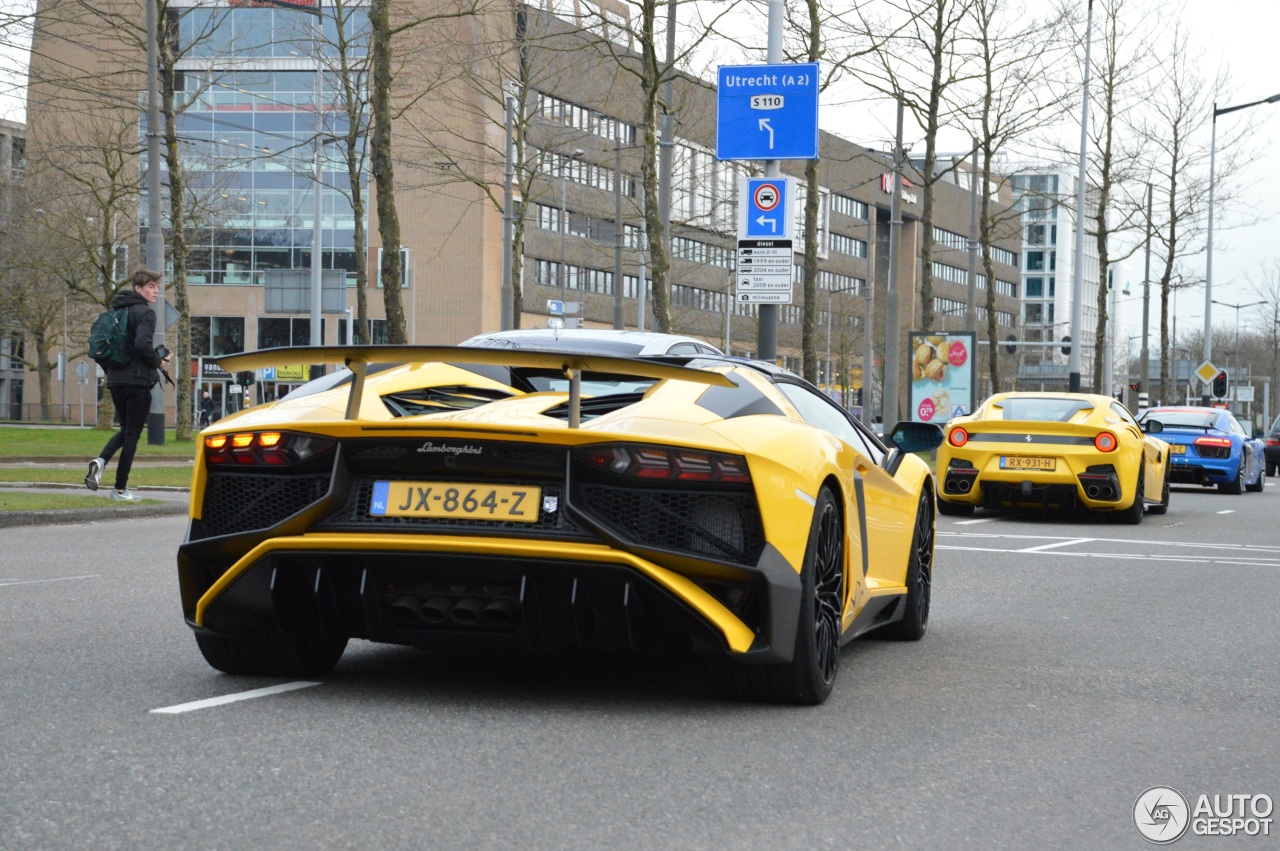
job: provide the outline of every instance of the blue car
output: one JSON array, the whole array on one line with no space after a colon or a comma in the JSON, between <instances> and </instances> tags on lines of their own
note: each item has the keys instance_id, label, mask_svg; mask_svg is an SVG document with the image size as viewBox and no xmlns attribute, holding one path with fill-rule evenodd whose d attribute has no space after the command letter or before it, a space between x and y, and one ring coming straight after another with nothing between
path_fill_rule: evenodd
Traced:
<instances>
[{"instance_id":1,"label":"blue car","mask_svg":"<svg viewBox=\"0 0 1280 851\"><path fill-rule=\"evenodd\" d=\"M1170 446L1169 482L1177 484L1216 485L1222 493L1240 494L1244 491L1261 492L1264 486L1264 441L1248 436L1233 414L1225 409L1189 406L1148 408L1139 418L1139 422L1158 421L1164 427L1158 437Z\"/></svg>"}]
</instances>

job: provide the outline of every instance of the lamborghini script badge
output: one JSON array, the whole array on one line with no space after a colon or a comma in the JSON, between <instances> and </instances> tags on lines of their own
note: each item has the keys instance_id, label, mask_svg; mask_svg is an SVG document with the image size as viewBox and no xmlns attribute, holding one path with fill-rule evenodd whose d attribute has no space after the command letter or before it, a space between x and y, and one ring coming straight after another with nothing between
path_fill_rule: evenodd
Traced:
<instances>
[{"instance_id":1,"label":"lamborghini script badge","mask_svg":"<svg viewBox=\"0 0 1280 851\"><path fill-rule=\"evenodd\" d=\"M416 450L419 453L430 453L447 454L456 456L461 455L478 455L483 453L483 447L469 445L451 446L438 446L428 441Z\"/></svg>"}]
</instances>

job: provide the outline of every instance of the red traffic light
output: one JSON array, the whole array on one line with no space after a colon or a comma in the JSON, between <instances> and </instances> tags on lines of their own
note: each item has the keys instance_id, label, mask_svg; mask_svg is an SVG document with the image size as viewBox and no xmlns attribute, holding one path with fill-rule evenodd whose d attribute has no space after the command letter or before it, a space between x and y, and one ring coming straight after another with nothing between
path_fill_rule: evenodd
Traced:
<instances>
[{"instance_id":1,"label":"red traffic light","mask_svg":"<svg viewBox=\"0 0 1280 851\"><path fill-rule=\"evenodd\" d=\"M1221 399L1226 397L1228 389L1228 373L1224 370L1220 370L1211 383L1211 394L1214 398Z\"/></svg>"}]
</instances>

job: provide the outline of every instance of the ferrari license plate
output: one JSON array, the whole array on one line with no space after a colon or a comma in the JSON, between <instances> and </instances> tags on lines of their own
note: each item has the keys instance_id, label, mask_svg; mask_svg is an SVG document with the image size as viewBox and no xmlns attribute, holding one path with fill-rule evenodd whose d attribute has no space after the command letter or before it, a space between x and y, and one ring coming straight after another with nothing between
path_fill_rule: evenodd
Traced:
<instances>
[{"instance_id":1,"label":"ferrari license plate","mask_svg":"<svg viewBox=\"0 0 1280 851\"><path fill-rule=\"evenodd\" d=\"M1002 469L1019 470L1034 470L1053 471L1056 467L1056 459L1048 457L1026 456L1002 456L1000 464Z\"/></svg>"},{"instance_id":2,"label":"ferrari license plate","mask_svg":"<svg viewBox=\"0 0 1280 851\"><path fill-rule=\"evenodd\" d=\"M449 482L378 481L374 483L369 513L376 516L455 518L532 523L538 520L540 504L540 487Z\"/></svg>"},{"instance_id":3,"label":"ferrari license plate","mask_svg":"<svg viewBox=\"0 0 1280 851\"><path fill-rule=\"evenodd\" d=\"M1186 451L1185 445L1176 444L1172 444L1169 446L1170 454L1175 455L1184 455Z\"/></svg>"}]
</instances>

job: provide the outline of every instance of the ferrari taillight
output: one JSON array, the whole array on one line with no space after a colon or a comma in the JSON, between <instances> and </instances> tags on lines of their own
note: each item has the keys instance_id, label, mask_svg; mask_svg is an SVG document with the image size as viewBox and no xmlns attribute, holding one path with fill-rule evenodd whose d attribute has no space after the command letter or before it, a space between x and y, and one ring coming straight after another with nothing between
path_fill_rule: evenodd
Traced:
<instances>
[{"instance_id":1,"label":"ferrari taillight","mask_svg":"<svg viewBox=\"0 0 1280 851\"><path fill-rule=\"evenodd\" d=\"M968 441L969 437L968 433L964 428L957 426L950 431L948 438L950 444L956 447L963 447Z\"/></svg>"},{"instance_id":2,"label":"ferrari taillight","mask_svg":"<svg viewBox=\"0 0 1280 851\"><path fill-rule=\"evenodd\" d=\"M1116 449L1119 444L1115 435L1109 432L1104 431L1097 434L1093 442L1096 449L1101 452L1110 452Z\"/></svg>"},{"instance_id":3,"label":"ferrari taillight","mask_svg":"<svg viewBox=\"0 0 1280 851\"><path fill-rule=\"evenodd\" d=\"M625 476L638 479L749 484L752 480L744 457L725 454L679 448L629 444L591 447L579 451L579 456L591 466Z\"/></svg>"},{"instance_id":4,"label":"ferrari taillight","mask_svg":"<svg viewBox=\"0 0 1280 851\"><path fill-rule=\"evenodd\" d=\"M284 466L299 463L317 455L331 450L335 444L334 439L294 433L271 431L212 435L205 438L205 459L209 465Z\"/></svg>"}]
</instances>

